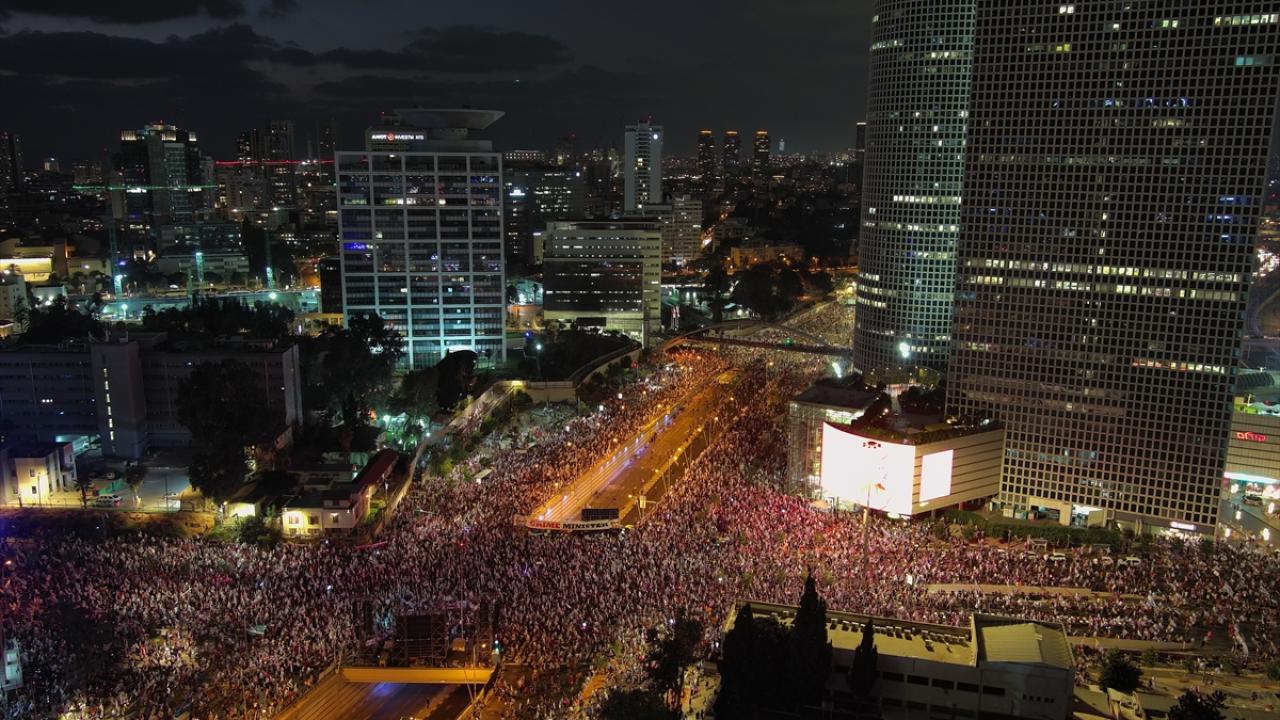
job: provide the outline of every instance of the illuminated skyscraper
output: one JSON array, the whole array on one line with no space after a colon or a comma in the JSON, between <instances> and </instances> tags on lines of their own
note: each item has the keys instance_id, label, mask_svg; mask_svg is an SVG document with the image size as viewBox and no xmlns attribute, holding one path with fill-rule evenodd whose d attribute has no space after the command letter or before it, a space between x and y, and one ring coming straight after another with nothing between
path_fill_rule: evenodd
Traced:
<instances>
[{"instance_id":1,"label":"illuminated skyscraper","mask_svg":"<svg viewBox=\"0 0 1280 720\"><path fill-rule=\"evenodd\" d=\"M375 312L405 336L408 366L418 368L436 364L448 350L475 350L482 365L498 364L504 359L505 286L503 261L501 156L493 151L490 141L471 137L471 132L485 129L503 115L499 111L430 109L400 109L366 132L366 150L337 152L337 189L344 312L346 318Z\"/></svg>"},{"instance_id":2,"label":"illuminated skyscraper","mask_svg":"<svg viewBox=\"0 0 1280 720\"><path fill-rule=\"evenodd\" d=\"M292 209L298 206L298 184L296 142L293 122L286 120L267 121L261 138L262 146L260 158L263 164L264 190L265 203L269 208Z\"/></svg>"},{"instance_id":3,"label":"illuminated skyscraper","mask_svg":"<svg viewBox=\"0 0 1280 720\"><path fill-rule=\"evenodd\" d=\"M206 205L205 182L212 183L212 178L205 179L205 164L200 154L196 133L162 123L155 123L136 130L126 130L121 133L120 152L115 156L111 195L114 216L131 230L144 233L164 224L176 222L189 222L198 217Z\"/></svg>"},{"instance_id":4,"label":"illuminated skyscraper","mask_svg":"<svg viewBox=\"0 0 1280 720\"><path fill-rule=\"evenodd\" d=\"M726 130L722 144L722 177L730 177L738 172L740 161L741 143L739 134L737 130Z\"/></svg>"},{"instance_id":5,"label":"illuminated skyscraper","mask_svg":"<svg viewBox=\"0 0 1280 720\"><path fill-rule=\"evenodd\" d=\"M703 186L710 187L715 184L717 172L716 144L712 130L701 130L698 137L697 154L697 160L699 172Z\"/></svg>"},{"instance_id":6,"label":"illuminated skyscraper","mask_svg":"<svg viewBox=\"0 0 1280 720\"><path fill-rule=\"evenodd\" d=\"M640 123L626 126L624 140L624 212L634 212L640 204L661 202L663 194L662 185L663 127L648 123Z\"/></svg>"},{"instance_id":7,"label":"illuminated skyscraper","mask_svg":"<svg viewBox=\"0 0 1280 720\"><path fill-rule=\"evenodd\" d=\"M1087 0L1052 5L1014 0L978 1L964 192L957 265L956 308L948 401L954 413L1001 419L1008 429L1001 502L1018 515L1039 507L1066 519L1101 512L1131 526L1205 531L1216 523L1239 354L1280 78L1280 12L1261 13L1259 3L1167 0L1122 3Z\"/></svg>"},{"instance_id":8,"label":"illuminated skyscraper","mask_svg":"<svg viewBox=\"0 0 1280 720\"><path fill-rule=\"evenodd\" d=\"M21 139L16 133L0 131L0 192L4 192L22 185L24 180L24 166Z\"/></svg>"},{"instance_id":9,"label":"illuminated skyscraper","mask_svg":"<svg viewBox=\"0 0 1280 720\"><path fill-rule=\"evenodd\" d=\"M955 249L958 233L973 32L974 0L942 0L925 4L911 0L879 0L873 25L862 195L862 227L858 245L859 257L858 299L853 354L855 368L865 371L877 368L923 366L942 371L947 367L953 299Z\"/></svg>"},{"instance_id":10,"label":"illuminated skyscraper","mask_svg":"<svg viewBox=\"0 0 1280 720\"><path fill-rule=\"evenodd\" d=\"M770 152L770 138L768 130L757 130L754 137L751 170L754 177L762 177L768 174L769 170Z\"/></svg>"}]
</instances>

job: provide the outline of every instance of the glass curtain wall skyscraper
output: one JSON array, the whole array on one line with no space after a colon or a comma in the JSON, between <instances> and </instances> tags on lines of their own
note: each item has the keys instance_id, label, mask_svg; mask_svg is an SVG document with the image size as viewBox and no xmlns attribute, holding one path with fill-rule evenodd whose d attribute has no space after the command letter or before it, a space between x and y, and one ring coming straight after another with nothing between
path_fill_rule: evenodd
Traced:
<instances>
[{"instance_id":1,"label":"glass curtain wall skyscraper","mask_svg":"<svg viewBox=\"0 0 1280 720\"><path fill-rule=\"evenodd\" d=\"M491 141L469 138L470 131L485 129L502 115L499 111L402 109L367 131L365 152L337 152L339 226L344 316L375 313L405 336L407 365L416 369L436 364L448 351L475 350L480 365L499 364L504 358L505 290L503 256L501 155L492 151Z\"/></svg>"},{"instance_id":2,"label":"glass curtain wall skyscraper","mask_svg":"<svg viewBox=\"0 0 1280 720\"><path fill-rule=\"evenodd\" d=\"M1217 521L1233 394L1280 78L1280 13L1263 13L1261 3L1172 0L1125 2L1028 3L1023 0L978 0L972 88L948 405L960 415L996 417L1008 430L1001 502L1017 514L1042 508L1066 518L1098 511L1129 526L1205 531Z\"/></svg>"},{"instance_id":3,"label":"glass curtain wall skyscraper","mask_svg":"<svg viewBox=\"0 0 1280 720\"><path fill-rule=\"evenodd\" d=\"M862 195L862 227L858 244L859 270L853 361L859 371L897 367L928 367L942 372L947 368L953 302L955 247L958 236L974 19L973 0L943 0L925 3L914 0L879 0L874 15Z\"/></svg>"}]
</instances>

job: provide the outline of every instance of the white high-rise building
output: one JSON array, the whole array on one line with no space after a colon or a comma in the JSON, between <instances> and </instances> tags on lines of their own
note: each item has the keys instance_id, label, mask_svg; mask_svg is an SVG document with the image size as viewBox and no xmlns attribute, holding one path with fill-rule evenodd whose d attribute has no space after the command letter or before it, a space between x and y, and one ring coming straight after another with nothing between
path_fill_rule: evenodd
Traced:
<instances>
[{"instance_id":1,"label":"white high-rise building","mask_svg":"<svg viewBox=\"0 0 1280 720\"><path fill-rule=\"evenodd\" d=\"M863 372L879 368L924 366L945 372L949 350L953 299L955 250L958 235L974 22L974 0L944 0L922 3L911 0L878 0L873 24L867 124L857 128L866 145L862 190L862 227L858 245L859 263L858 297L853 354L854 367Z\"/></svg>"},{"instance_id":2,"label":"white high-rise building","mask_svg":"<svg viewBox=\"0 0 1280 720\"><path fill-rule=\"evenodd\" d=\"M366 151L337 153L337 189L344 316L375 313L405 336L407 365L417 368L433 365L450 350L475 350L482 365L500 363L505 357L504 329L505 313L501 155L493 151L491 141L471 138L469 132L486 128L504 114L498 111L403 109L366 131Z\"/></svg>"},{"instance_id":3,"label":"white high-rise building","mask_svg":"<svg viewBox=\"0 0 1280 720\"><path fill-rule=\"evenodd\" d=\"M640 123L626 126L624 141L624 211L631 214L642 204L661 202L663 195L662 182L663 126Z\"/></svg>"},{"instance_id":4,"label":"white high-rise building","mask_svg":"<svg viewBox=\"0 0 1280 720\"><path fill-rule=\"evenodd\" d=\"M701 253L703 202L701 198L688 195L681 195L668 198L666 202L655 204L644 203L640 206L632 217L652 217L661 220L662 236L662 261L664 265L673 264L682 266L698 258Z\"/></svg>"},{"instance_id":5,"label":"white high-rise building","mask_svg":"<svg viewBox=\"0 0 1280 720\"><path fill-rule=\"evenodd\" d=\"M1016 515L1043 510L1067 523L1072 517L1113 519L1129 528L1211 532L1217 520L1243 328L1280 81L1280 14L1274 4L1193 0L1026 2L1022 0L978 0L956 286L948 406L959 415L995 417L1008 428L1000 502Z\"/></svg>"}]
</instances>

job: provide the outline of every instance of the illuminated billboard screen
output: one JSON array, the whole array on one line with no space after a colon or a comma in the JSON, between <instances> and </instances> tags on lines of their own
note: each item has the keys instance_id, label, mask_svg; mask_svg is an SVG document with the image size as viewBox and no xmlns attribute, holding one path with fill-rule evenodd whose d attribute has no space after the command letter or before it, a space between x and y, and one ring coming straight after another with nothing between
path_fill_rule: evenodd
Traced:
<instances>
[{"instance_id":1,"label":"illuminated billboard screen","mask_svg":"<svg viewBox=\"0 0 1280 720\"><path fill-rule=\"evenodd\" d=\"M954 450L948 450L924 455L921 460L921 480L919 501L923 503L950 494L954 455Z\"/></svg>"},{"instance_id":2,"label":"illuminated billboard screen","mask_svg":"<svg viewBox=\"0 0 1280 720\"><path fill-rule=\"evenodd\" d=\"M823 496L838 498L840 502L866 504L873 509L903 515L911 515L915 451L914 446L897 444L858 436L824 422L821 476Z\"/></svg>"}]
</instances>

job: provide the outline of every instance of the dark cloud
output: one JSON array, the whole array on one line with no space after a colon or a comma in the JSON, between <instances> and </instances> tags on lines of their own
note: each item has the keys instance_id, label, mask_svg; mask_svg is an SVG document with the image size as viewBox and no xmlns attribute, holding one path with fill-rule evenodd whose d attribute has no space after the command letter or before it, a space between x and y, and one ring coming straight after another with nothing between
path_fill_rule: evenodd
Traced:
<instances>
[{"instance_id":1,"label":"dark cloud","mask_svg":"<svg viewBox=\"0 0 1280 720\"><path fill-rule=\"evenodd\" d=\"M501 31L469 26L456 26L444 29L427 28L420 31L420 36L404 48L403 53L420 58L427 68L442 72L479 73L519 70L569 63L572 57L567 47L559 41L546 36L514 31Z\"/></svg>"},{"instance_id":2,"label":"dark cloud","mask_svg":"<svg viewBox=\"0 0 1280 720\"><path fill-rule=\"evenodd\" d=\"M0 38L0 70L43 76L70 78L124 79L153 78L195 78L236 68L251 60L276 60L293 64L303 64L311 59L309 53L284 48L245 25L234 24L184 38L172 37L163 42L84 31L47 33L34 31L23 31Z\"/></svg>"},{"instance_id":3,"label":"dark cloud","mask_svg":"<svg viewBox=\"0 0 1280 720\"><path fill-rule=\"evenodd\" d=\"M281 18L293 12L298 6L297 0L268 0L268 2L261 7L259 11L260 16L264 18L273 19Z\"/></svg>"},{"instance_id":4,"label":"dark cloud","mask_svg":"<svg viewBox=\"0 0 1280 720\"><path fill-rule=\"evenodd\" d=\"M63 18L82 18L104 23L145 24L198 16L204 16L221 20L238 18L244 14L244 6L240 0L0 0L0 18L21 14Z\"/></svg>"},{"instance_id":5,"label":"dark cloud","mask_svg":"<svg viewBox=\"0 0 1280 720\"><path fill-rule=\"evenodd\" d=\"M441 29L424 28L416 32L414 39L398 51L339 48L318 54L317 59L358 69L403 70L457 74L479 74L524 71L569 63L573 57L564 44L551 37L520 32L502 31L470 26L455 26Z\"/></svg>"}]
</instances>

